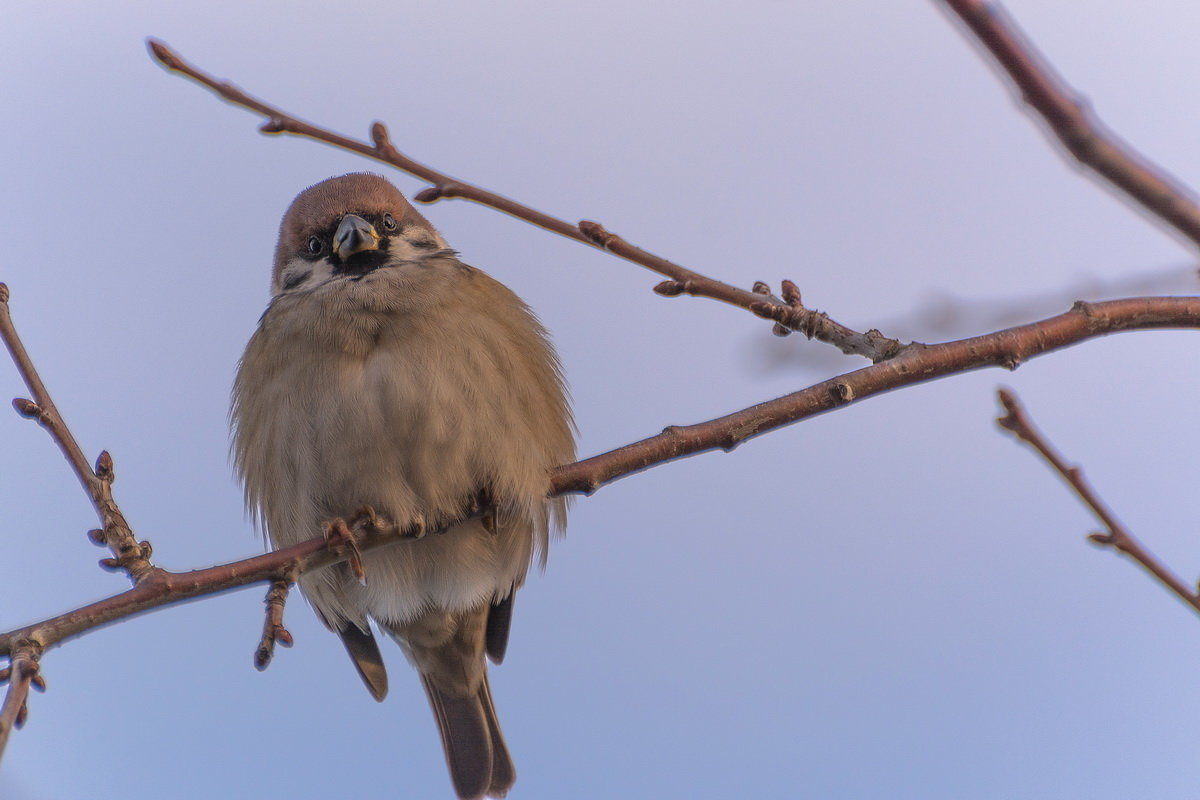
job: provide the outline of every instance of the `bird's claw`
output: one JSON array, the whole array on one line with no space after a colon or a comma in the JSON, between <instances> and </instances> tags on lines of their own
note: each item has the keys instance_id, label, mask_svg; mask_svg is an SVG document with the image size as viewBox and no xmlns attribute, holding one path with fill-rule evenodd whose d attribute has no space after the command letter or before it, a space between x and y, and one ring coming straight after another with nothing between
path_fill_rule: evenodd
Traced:
<instances>
[{"instance_id":1,"label":"bird's claw","mask_svg":"<svg viewBox=\"0 0 1200 800\"><path fill-rule=\"evenodd\" d=\"M338 518L323 523L323 535L330 547L343 552L349 551L348 563L352 571L361 584L366 585L366 574L358 544L345 519Z\"/></svg>"}]
</instances>

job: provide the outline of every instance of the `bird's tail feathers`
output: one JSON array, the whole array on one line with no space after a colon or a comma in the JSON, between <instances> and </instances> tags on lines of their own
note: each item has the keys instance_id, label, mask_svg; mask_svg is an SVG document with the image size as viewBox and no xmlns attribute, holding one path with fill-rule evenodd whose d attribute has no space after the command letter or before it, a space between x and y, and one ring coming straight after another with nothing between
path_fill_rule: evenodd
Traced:
<instances>
[{"instance_id":1,"label":"bird's tail feathers","mask_svg":"<svg viewBox=\"0 0 1200 800\"><path fill-rule=\"evenodd\" d=\"M515 768L510 757L499 726L485 673L476 694L459 697L441 692L427 676L422 675L422 681L439 729L447 762L456 793L463 800L479 800L485 797L503 798L516 780Z\"/></svg>"}]
</instances>

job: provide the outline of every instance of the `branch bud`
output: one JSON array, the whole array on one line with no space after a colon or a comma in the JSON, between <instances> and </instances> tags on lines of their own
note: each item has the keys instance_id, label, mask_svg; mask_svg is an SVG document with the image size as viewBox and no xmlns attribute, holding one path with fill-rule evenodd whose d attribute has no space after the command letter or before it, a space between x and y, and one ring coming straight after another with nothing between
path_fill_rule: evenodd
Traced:
<instances>
[{"instance_id":1,"label":"branch bud","mask_svg":"<svg viewBox=\"0 0 1200 800\"><path fill-rule=\"evenodd\" d=\"M783 300L790 305L801 305L801 294L797 285L793 282L785 279L782 283L782 291L781 295Z\"/></svg>"},{"instance_id":2,"label":"branch bud","mask_svg":"<svg viewBox=\"0 0 1200 800\"><path fill-rule=\"evenodd\" d=\"M375 121L371 127L371 136L375 147L380 150L387 150L393 148L390 139L390 135L385 125L379 121Z\"/></svg>"},{"instance_id":3,"label":"branch bud","mask_svg":"<svg viewBox=\"0 0 1200 800\"><path fill-rule=\"evenodd\" d=\"M31 400L24 398L14 398L12 404L17 413L26 418L35 419L41 416L42 412L41 407Z\"/></svg>"},{"instance_id":4,"label":"branch bud","mask_svg":"<svg viewBox=\"0 0 1200 800\"><path fill-rule=\"evenodd\" d=\"M105 450L101 452L96 462L95 469L96 478L112 483L115 479L114 466L113 460L109 452Z\"/></svg>"},{"instance_id":5,"label":"branch bud","mask_svg":"<svg viewBox=\"0 0 1200 800\"><path fill-rule=\"evenodd\" d=\"M578 222L577 227L581 234L590 242L603 248L608 248L616 236L605 229L603 225L597 222L588 220Z\"/></svg>"},{"instance_id":6,"label":"branch bud","mask_svg":"<svg viewBox=\"0 0 1200 800\"><path fill-rule=\"evenodd\" d=\"M753 302L748 305L747 309L761 318L779 321L786 313L781 307L773 303L767 302Z\"/></svg>"},{"instance_id":7,"label":"branch bud","mask_svg":"<svg viewBox=\"0 0 1200 800\"><path fill-rule=\"evenodd\" d=\"M146 43L152 54L160 63L169 69L177 69L180 62L177 56L160 40L153 38L147 38Z\"/></svg>"}]
</instances>

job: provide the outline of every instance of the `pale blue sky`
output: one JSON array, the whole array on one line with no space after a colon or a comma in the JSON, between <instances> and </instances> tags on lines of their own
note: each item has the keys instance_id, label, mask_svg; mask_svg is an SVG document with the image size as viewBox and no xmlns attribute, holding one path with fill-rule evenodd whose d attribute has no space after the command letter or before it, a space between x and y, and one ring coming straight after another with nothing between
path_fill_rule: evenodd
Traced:
<instances>
[{"instance_id":1,"label":"pale blue sky","mask_svg":"<svg viewBox=\"0 0 1200 800\"><path fill-rule=\"evenodd\" d=\"M152 64L141 41L155 34L197 64L304 117L360 137L380 118L409 155L568 219L595 218L637 244L734 284L795 279L810 304L862 329L907 317L941 296L973 301L1047 294L1064 310L1084 283L1186 270L1194 255L1062 159L933 2L553 3L392 3L18 4L6 10L0 61L1 216L8 246L0 271L26 342L88 454L114 452L120 503L163 567L195 568L259 552L227 464L226 407L234 365L264 305L276 223L294 194L314 181L371 164L310 142L256 135L257 120ZM507 663L493 672L494 696L521 776L511 798L1109 798L1193 796L1200 779L1199 619L1129 564L1082 542L1094 523L1034 457L994 430L994 387L1009 384L1134 529L1189 580L1200 573L1200 540L1195 529L1196 333L1138 333L1090 343L1005 373L991 369L883 396L757 440L729 455L709 454L632 477L575 504L569 534L520 596ZM43 661L50 692L37 696L0 769L0 796L22 800L242 797L450 797L440 746L416 678L389 644L393 692L382 706L370 701L338 644L295 599L286 620L297 641L264 675L252 669L263 591L252 589L129 621L50 652ZM653 295L657 275L475 206L449 201L423 210L455 247L527 298L554 333L575 397L583 455L774 397L863 362L825 357L807 366L789 355L823 349L796 336L779 341L752 315L707 301ZM1006 5L1113 128L1192 185L1200 185L1195 4L1012 0ZM0 628L8 629L126 588L123 579L96 569L92 511L44 432L12 415L0 417L0 497L8 556L0 561ZM0 396L24 395L14 370L0 363ZM885 333L936 338L915 324ZM421 183L387 172L409 194Z\"/></svg>"}]
</instances>

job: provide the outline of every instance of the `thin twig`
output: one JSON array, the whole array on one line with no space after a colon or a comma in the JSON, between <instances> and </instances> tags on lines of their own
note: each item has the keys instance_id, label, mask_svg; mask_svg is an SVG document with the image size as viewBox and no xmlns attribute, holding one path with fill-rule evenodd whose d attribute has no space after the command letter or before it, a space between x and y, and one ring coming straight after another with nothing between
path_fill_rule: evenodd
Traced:
<instances>
[{"instance_id":1,"label":"thin twig","mask_svg":"<svg viewBox=\"0 0 1200 800\"><path fill-rule=\"evenodd\" d=\"M265 670L272 660L276 643L290 648L294 642L293 637L283 624L283 614L292 580L281 578L272 581L265 599L266 610L263 633L254 658L255 667L260 671Z\"/></svg>"},{"instance_id":2,"label":"thin twig","mask_svg":"<svg viewBox=\"0 0 1200 800\"><path fill-rule=\"evenodd\" d=\"M113 460L106 450L99 455L95 469L91 467L66 423L59 412L13 325L9 307L10 289L0 282L0 335L34 400L18 398L13 401L14 408L24 417L35 420L48 432L65 456L95 508L102 527L89 535L97 544L106 544L114 555L100 563L107 568L126 570L133 582L141 580L154 569L150 562L151 550L149 543L137 541L114 499L111 486L115 478Z\"/></svg>"},{"instance_id":3,"label":"thin twig","mask_svg":"<svg viewBox=\"0 0 1200 800\"><path fill-rule=\"evenodd\" d=\"M1082 276L1058 289L993 298L988 300L961 298L940 291L915 305L905 314L883 320L885 328L920 340L957 338L1018 324L1053 313L1076 298L1094 302L1141 295L1195 294L1200 287L1195 266L1180 266L1110 279ZM827 372L835 370L840 362L837 355L825 348L761 348L757 352L762 367L767 370L806 369Z\"/></svg>"},{"instance_id":4,"label":"thin twig","mask_svg":"<svg viewBox=\"0 0 1200 800\"><path fill-rule=\"evenodd\" d=\"M8 682L8 687L3 704L0 708L0 761L2 759L11 731L23 725L27 714L27 701L31 686L38 682L39 665L38 660L40 649L35 646L24 644L12 652L9 666L5 671Z\"/></svg>"},{"instance_id":5,"label":"thin twig","mask_svg":"<svg viewBox=\"0 0 1200 800\"><path fill-rule=\"evenodd\" d=\"M1061 79L999 4L985 0L943 0L991 54L1017 87L1026 103L1040 115L1071 155L1125 193L1143 208L1170 225L1195 245L1200 246L1200 210L1191 191L1136 151L1100 122L1085 100Z\"/></svg>"},{"instance_id":6,"label":"thin twig","mask_svg":"<svg viewBox=\"0 0 1200 800\"><path fill-rule=\"evenodd\" d=\"M1106 532L1089 534L1089 540L1099 545L1113 548L1131 558L1196 611L1200 613L1200 595L1155 558L1145 547L1116 517L1085 479L1079 467L1068 464L1062 455L1033 424L1023 407L1012 392L1001 388L997 395L1007 414L997 420L998 424L1035 449L1064 480L1105 527Z\"/></svg>"},{"instance_id":7,"label":"thin twig","mask_svg":"<svg viewBox=\"0 0 1200 800\"><path fill-rule=\"evenodd\" d=\"M791 280L783 280L781 290L783 305L776 303L753 304L749 309L754 313L777 322L776 334L785 334L793 330L801 332L810 339L816 338L833 345L848 355L860 355L876 363L895 357L907 346L897 340L886 337L877 330L873 329L864 334L853 330L829 318L827 314L806 308L803 304L799 288ZM753 291L760 294L769 294L769 286L760 282L755 284ZM660 291L664 283L655 289Z\"/></svg>"},{"instance_id":8,"label":"thin twig","mask_svg":"<svg viewBox=\"0 0 1200 800\"><path fill-rule=\"evenodd\" d=\"M164 43L152 38L146 41L152 55L168 69L182 74L211 90L224 100L255 112L267 118L260 131L267 134L289 134L308 138L350 151L389 165L432 184L412 197L418 202L427 203L456 198L478 203L571 239L599 248L665 276L669 280L655 287L655 291L664 296L690 295L710 298L748 310L786 326L794 319L787 303L713 279L644 250L609 232L599 223L585 220L574 224L539 211L506 197L442 173L403 154L392 144L387 128L379 121L372 125L370 142L352 139L299 119L243 91L230 82L219 80L184 60ZM837 344L826 338L828 326L810 327L809 337Z\"/></svg>"}]
</instances>

